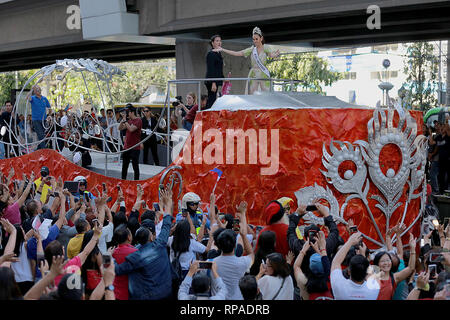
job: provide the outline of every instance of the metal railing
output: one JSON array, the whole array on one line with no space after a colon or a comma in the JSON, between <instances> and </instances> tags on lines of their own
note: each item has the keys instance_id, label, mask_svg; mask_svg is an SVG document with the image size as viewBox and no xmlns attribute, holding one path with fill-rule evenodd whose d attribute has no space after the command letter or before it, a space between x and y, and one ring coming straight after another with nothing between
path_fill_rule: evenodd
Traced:
<instances>
[{"instance_id":1,"label":"metal railing","mask_svg":"<svg viewBox=\"0 0 450 320\"><path fill-rule=\"evenodd\" d=\"M3 141L4 145L15 146L28 149L32 146L37 145L46 141L52 141L57 151L61 152L57 141L67 142L69 146L76 145L78 149L84 150L105 155L105 175L107 175L108 167L108 156L117 156L125 152L134 148L140 144L146 142L152 135L156 135L166 140L167 152L166 167L170 165L171 161L170 148L172 132L171 127L171 117L170 110L171 106L170 99L171 86L176 85L197 84L198 96L200 99L202 84L206 81L246 81L246 91L248 91L250 85L250 81L260 81L269 82L269 92L273 92L276 85L281 86L283 91L290 91L298 84L303 82L299 80L285 79L261 78L198 78L194 79L185 79L169 80L167 84L167 91L164 104L156 125L153 129L146 129L147 137L136 144L126 149L120 150L123 146L120 140L116 143L109 143L109 140L103 139L103 148L105 151L94 149L80 145L81 136L77 138L71 136L65 139L57 134L61 132L56 130L56 120L49 124L44 124L45 129L49 129L53 127L52 135L47 136L40 140L32 142L28 141L27 125L25 125L25 132L24 143L20 142L19 135L15 130L12 130L12 120L6 125L8 130L9 140L15 139L17 143ZM167 133L156 132L164 118L166 120ZM81 126L79 119L75 115L75 126ZM120 125L117 123L113 123L106 128L105 132L113 126ZM102 139L91 135L84 132L89 138ZM198 100L198 111L201 111L201 104ZM65 129L70 131L71 125ZM14 155L17 152L12 147ZM27 109L30 103L27 101ZM94 119L98 125L98 119ZM113 146L113 151L109 146ZM166 119L164 114L167 113ZM19 155L23 152L19 151ZM106 135L102 134L103 138Z\"/></svg>"},{"instance_id":2,"label":"metal railing","mask_svg":"<svg viewBox=\"0 0 450 320\"><path fill-rule=\"evenodd\" d=\"M250 81L262 81L270 83L269 88L269 92L274 92L274 85L282 85L282 91L292 91L294 88L295 84L305 83L301 80L285 79L263 78L243 78L239 77L233 78L229 78L205 78L185 79L169 80L167 86L167 92L163 110L167 108L167 133L165 134L168 138L167 145L167 166L171 165L170 164L170 140L171 134L170 123L170 99L171 85L184 84L197 84L198 95L197 96L199 100L201 96L201 88L202 84L206 81L212 82L217 81L246 81L246 92L248 92L250 85ZM201 111L201 105L200 101L197 101L198 107L198 111ZM158 127L160 120L163 116L164 111L163 111L156 127ZM289 90L284 90L288 87L286 86L289 85Z\"/></svg>"}]
</instances>

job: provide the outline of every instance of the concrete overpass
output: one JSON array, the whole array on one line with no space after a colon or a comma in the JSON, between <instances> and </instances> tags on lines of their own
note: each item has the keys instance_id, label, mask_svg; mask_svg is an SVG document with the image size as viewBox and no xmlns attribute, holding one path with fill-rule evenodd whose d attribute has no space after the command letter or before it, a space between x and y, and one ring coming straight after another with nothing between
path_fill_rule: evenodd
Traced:
<instances>
[{"instance_id":1,"label":"concrete overpass","mask_svg":"<svg viewBox=\"0 0 450 320\"><path fill-rule=\"evenodd\" d=\"M446 0L298 0L190 0L43 0L39 1L25 0L0 0L0 71L36 68L53 63L56 59L86 57L103 59L110 62L167 57L177 57L177 78L203 77L205 73L204 58L208 48L207 41L212 34L221 34L226 48L239 49L251 46L251 30L256 24L262 29L268 43L298 47L299 50L422 40L450 39L450 1ZM246 76L249 60L226 57L225 63L234 76ZM371 15L366 12L369 5L377 5L380 9L380 29L369 29L366 24Z\"/></svg>"}]
</instances>

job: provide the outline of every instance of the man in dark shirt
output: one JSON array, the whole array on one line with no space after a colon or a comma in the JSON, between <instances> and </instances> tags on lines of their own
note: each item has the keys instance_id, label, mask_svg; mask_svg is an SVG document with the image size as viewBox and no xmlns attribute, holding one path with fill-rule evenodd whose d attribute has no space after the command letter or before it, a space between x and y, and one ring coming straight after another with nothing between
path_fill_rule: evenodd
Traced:
<instances>
[{"instance_id":1,"label":"man in dark shirt","mask_svg":"<svg viewBox=\"0 0 450 320\"><path fill-rule=\"evenodd\" d=\"M0 120L0 129L4 126L8 128L2 138L5 143L5 156L8 158L20 155L19 152L18 146L12 146L8 143L18 144L17 140L14 135L14 130L18 121L14 117L11 123L12 111L13 107L11 101L5 101L5 111L1 113ZM9 130L13 130L11 133L11 137ZM13 150L14 147L14 151Z\"/></svg>"},{"instance_id":2,"label":"man in dark shirt","mask_svg":"<svg viewBox=\"0 0 450 320\"><path fill-rule=\"evenodd\" d=\"M221 53L212 51L214 49L220 48L222 44L220 35L213 35L210 40L211 49L208 53L206 57L207 70L205 78L224 78L223 71L223 59ZM220 87L224 83L221 81L205 81L205 85L208 91L208 95L207 108L210 108L215 101Z\"/></svg>"},{"instance_id":3,"label":"man in dark shirt","mask_svg":"<svg viewBox=\"0 0 450 320\"><path fill-rule=\"evenodd\" d=\"M134 172L134 180L139 180L139 166L140 146L141 136L142 122L141 118L136 116L136 108L131 104L127 104L127 111L129 120L125 121L122 121L119 126L119 130L123 130L126 129L126 132L124 148L125 150L131 147L135 146L134 148L123 153L122 179L126 180L129 164L131 160Z\"/></svg>"},{"instance_id":4,"label":"man in dark shirt","mask_svg":"<svg viewBox=\"0 0 450 320\"><path fill-rule=\"evenodd\" d=\"M439 194L444 194L444 191L448 189L448 185L450 180L450 130L449 121L447 116L444 123L439 124L440 132L434 139L436 143L438 150L439 160L439 173L438 177L439 185Z\"/></svg>"},{"instance_id":5,"label":"man in dark shirt","mask_svg":"<svg viewBox=\"0 0 450 320\"><path fill-rule=\"evenodd\" d=\"M145 164L149 164L148 159L148 153L149 149L151 150L153 159L155 165L159 166L159 160L157 150L157 139L154 133L150 138L144 142L144 150L143 161ZM142 121L142 128L148 131L154 130L157 124L157 120L156 118L148 107L145 107L143 111L144 115L141 119ZM149 134L146 132L142 134L142 139L145 139Z\"/></svg>"}]
</instances>

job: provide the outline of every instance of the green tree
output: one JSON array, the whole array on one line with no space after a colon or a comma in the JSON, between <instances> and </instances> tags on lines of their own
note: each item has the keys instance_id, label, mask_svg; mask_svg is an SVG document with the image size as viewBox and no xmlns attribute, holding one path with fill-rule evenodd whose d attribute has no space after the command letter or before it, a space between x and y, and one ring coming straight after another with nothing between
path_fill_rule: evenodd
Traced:
<instances>
[{"instance_id":1,"label":"green tree","mask_svg":"<svg viewBox=\"0 0 450 320\"><path fill-rule=\"evenodd\" d=\"M4 72L0 74L0 106L3 105L6 100L11 100L11 90L15 89L16 83L16 77L15 72ZM30 77L34 74L36 70L28 70L26 71L18 71L18 88L20 89L25 84L29 77Z\"/></svg>"},{"instance_id":2,"label":"green tree","mask_svg":"<svg viewBox=\"0 0 450 320\"><path fill-rule=\"evenodd\" d=\"M168 81L175 78L175 70L170 67L170 62L167 58L162 60L142 61L114 64L127 74L123 76L114 76L109 85L109 89L111 93L111 97L109 96L106 82L100 81L97 82L94 75L90 73L77 73L73 72L67 73L66 77L61 81L57 81L56 75L53 75L50 85L51 87L48 98L52 100L55 105L60 105L64 108L67 104L76 105L81 105L81 97L86 101L90 101L95 107L101 104L109 108L111 104L123 102L137 102L151 84L165 89Z\"/></svg>"},{"instance_id":3,"label":"green tree","mask_svg":"<svg viewBox=\"0 0 450 320\"><path fill-rule=\"evenodd\" d=\"M47 98L54 109L64 108L68 104L75 106L79 106L89 101L95 106L103 105L109 108L113 103L126 102L137 102L150 85L155 85L161 88L165 91L168 80L175 79L175 69L171 67L173 63L168 59L162 59L160 60L151 60L131 62L115 64L127 74L123 76L114 76L110 84L110 90L112 98L112 103L108 93L108 89L105 81L97 81L92 73L86 72L82 74L78 72L68 72L63 76L61 72L54 71L50 76L43 79L39 84L45 93L47 91ZM15 88L15 72L0 73L0 106L5 101L11 99L11 90ZM39 70L35 70L18 71L18 87L21 88L32 75ZM103 101L100 94L100 89L103 95ZM29 87L36 83L32 82Z\"/></svg>"},{"instance_id":4,"label":"green tree","mask_svg":"<svg viewBox=\"0 0 450 320\"><path fill-rule=\"evenodd\" d=\"M286 58L274 59L268 63L268 68L273 78L282 79L297 79L303 81L298 85L294 85L293 90L297 90L299 86L302 90L319 93L323 93L323 87L328 86L342 78L342 74L341 73L330 70L327 62L323 59L312 53L302 53L300 54L295 54Z\"/></svg>"},{"instance_id":5,"label":"green tree","mask_svg":"<svg viewBox=\"0 0 450 320\"><path fill-rule=\"evenodd\" d=\"M407 46L407 52L408 58L405 62L404 72L407 76L406 81L403 85L408 91L407 95L408 99L407 104L411 105L413 109L424 111L426 111L436 106L437 102L436 91L437 87L438 67L438 57L434 56L433 44L426 42L416 42Z\"/></svg>"}]
</instances>

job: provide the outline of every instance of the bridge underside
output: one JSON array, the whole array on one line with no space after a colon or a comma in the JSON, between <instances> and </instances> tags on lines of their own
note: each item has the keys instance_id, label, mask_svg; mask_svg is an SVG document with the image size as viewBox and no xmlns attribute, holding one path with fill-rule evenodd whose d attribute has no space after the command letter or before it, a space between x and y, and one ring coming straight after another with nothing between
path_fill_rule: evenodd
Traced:
<instances>
[{"instance_id":1,"label":"bridge underside","mask_svg":"<svg viewBox=\"0 0 450 320\"><path fill-rule=\"evenodd\" d=\"M82 58L101 59L110 62L119 62L133 60L139 60L159 58L175 57L175 46L168 46L118 42L92 41L83 41L81 42L51 46L41 47L5 52L0 52L0 72L7 71L38 68L55 63L56 59L73 58Z\"/></svg>"},{"instance_id":2,"label":"bridge underside","mask_svg":"<svg viewBox=\"0 0 450 320\"><path fill-rule=\"evenodd\" d=\"M291 44L299 43L308 44L313 47L319 47L326 48L389 43L425 40L442 40L450 38L450 1L386 8L381 8L381 30L369 30L366 24L369 14L365 11L359 10L325 14L269 20L254 21L192 29L183 28L182 32L176 31L155 33L152 35L159 35L208 39L211 35L219 33L223 39L231 40L236 39L250 39L249 33L254 26L259 26L264 32L267 42ZM165 25L176 30L177 26L182 25L184 21L178 21L173 25ZM241 16L247 12L239 12ZM252 15L258 14L252 11Z\"/></svg>"},{"instance_id":3,"label":"bridge underside","mask_svg":"<svg viewBox=\"0 0 450 320\"><path fill-rule=\"evenodd\" d=\"M207 41L214 34L220 34L225 41L232 41L241 46L250 45L250 34L253 27L257 25L264 31L267 43L316 48L335 48L353 46L373 45L387 43L429 40L450 39L450 1L427 2L420 4L381 8L381 30L369 30L366 25L369 15L360 6L354 10L281 18L283 8L259 9L207 16L196 19L174 19L166 23L159 22L160 28L153 28L155 19L159 19L158 12L150 5L156 1L142 1L140 12L140 35L172 37L181 40ZM35 43L15 48L0 50L0 72L36 68L54 63L56 59L73 58L93 58L114 62L175 57L176 50L174 45L165 45L142 43L97 41L83 40L80 33L61 42L53 41ZM236 19L237 23L230 23ZM279 17L273 19L267 17Z\"/></svg>"}]
</instances>

